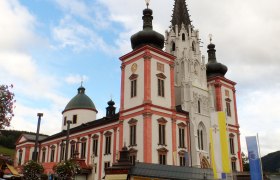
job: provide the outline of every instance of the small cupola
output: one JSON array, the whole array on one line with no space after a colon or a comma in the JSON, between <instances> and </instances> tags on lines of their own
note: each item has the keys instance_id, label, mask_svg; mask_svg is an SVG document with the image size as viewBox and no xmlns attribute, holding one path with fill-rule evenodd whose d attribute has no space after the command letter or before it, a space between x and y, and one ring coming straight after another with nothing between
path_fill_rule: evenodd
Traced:
<instances>
[{"instance_id":1,"label":"small cupola","mask_svg":"<svg viewBox=\"0 0 280 180\"><path fill-rule=\"evenodd\" d=\"M224 77L228 69L227 70L227 66L226 66L221 63L217 62L216 58L216 54L215 43L214 45L211 41L213 39L210 39L210 43L207 47L208 47L208 51L207 49L208 55L208 62L206 66L206 68L207 78L216 76L220 76Z\"/></svg>"},{"instance_id":2,"label":"small cupola","mask_svg":"<svg viewBox=\"0 0 280 180\"><path fill-rule=\"evenodd\" d=\"M146 45L149 45L162 50L162 49L164 46L164 36L161 34L153 30L152 19L153 21L153 15L152 17L153 11L148 7L149 3L147 1L147 8L143 10L143 17L142 15L143 23L143 30L131 36L131 45L133 50L134 50Z\"/></svg>"},{"instance_id":3,"label":"small cupola","mask_svg":"<svg viewBox=\"0 0 280 180\"><path fill-rule=\"evenodd\" d=\"M96 115L98 112L93 102L90 97L86 95L85 91L86 89L81 85L77 90L77 94L69 101L62 112L62 130L66 130L67 128L67 120L70 120L72 123L70 127L71 128L73 128L85 123L96 120Z\"/></svg>"},{"instance_id":4,"label":"small cupola","mask_svg":"<svg viewBox=\"0 0 280 180\"><path fill-rule=\"evenodd\" d=\"M111 117L115 115L115 113L116 107L114 107L115 103L115 102L111 100L109 101L108 101L107 105L108 103L108 107L106 109L106 117Z\"/></svg>"}]
</instances>

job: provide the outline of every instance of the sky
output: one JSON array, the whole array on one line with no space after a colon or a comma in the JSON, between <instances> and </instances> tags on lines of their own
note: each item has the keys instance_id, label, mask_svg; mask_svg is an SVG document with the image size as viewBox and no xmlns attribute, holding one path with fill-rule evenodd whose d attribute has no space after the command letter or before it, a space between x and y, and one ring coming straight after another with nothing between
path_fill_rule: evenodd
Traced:
<instances>
[{"instance_id":1,"label":"sky","mask_svg":"<svg viewBox=\"0 0 280 180\"><path fill-rule=\"evenodd\" d=\"M10 129L31 131L36 132L38 111L44 113L41 124L40 132L49 135L59 132L61 128L62 112L66 105L77 93L77 89L83 79L83 85L86 89L86 93L93 101L98 111L98 119L104 116L108 101L112 98L116 103L117 108L119 108L120 91L120 62L119 57L131 51L130 36L142 29L142 11L145 7L145 0L20 0L0 0L0 84L13 84L16 102L15 115L12 120ZM200 33L200 37L203 43L201 49L203 55L207 56L208 35L213 34L213 43L216 44L217 60L228 66L227 78L236 82L238 114L241 134L242 151L246 152L245 136L255 135L258 133L261 151L261 155L280 150L280 144L277 140L280 136L280 90L280 45L279 41L280 23L280 0L236 0L232 1L218 0L186 0L193 25ZM174 0L151 0L150 7L154 12L153 26L155 30L163 34L169 28Z\"/></svg>"}]
</instances>

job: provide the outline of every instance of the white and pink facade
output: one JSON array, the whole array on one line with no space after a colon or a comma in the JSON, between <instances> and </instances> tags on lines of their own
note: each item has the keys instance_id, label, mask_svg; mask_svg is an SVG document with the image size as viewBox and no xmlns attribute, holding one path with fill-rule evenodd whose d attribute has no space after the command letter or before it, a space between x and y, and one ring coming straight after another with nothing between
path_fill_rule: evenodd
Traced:
<instances>
[{"instance_id":1,"label":"white and pink facade","mask_svg":"<svg viewBox=\"0 0 280 180\"><path fill-rule=\"evenodd\" d=\"M120 57L121 65L121 88L119 112L115 112L114 101L108 101L107 116L96 120L97 111L92 101L85 93L85 87L80 87L77 94L67 105L62 114L61 132L50 136L40 136L38 152L39 156L38 160L44 167L47 174L53 174L53 166L59 162L75 157L84 160L86 166L90 171L85 174L88 178L102 179L105 174L104 168L112 165L119 158L119 152L124 145L128 147L131 163L140 162L172 165L179 166L190 166L204 168L210 168L209 133L211 121L210 113L217 111L226 111L227 116L228 136L230 147L230 156L233 170L242 171L242 167L240 143L240 136L236 102L235 83L224 77L225 73L208 72L207 67L213 58L211 53L207 65L200 51L200 41L198 31L193 29L186 13L186 4L184 0L176 0L173 13L172 25L165 38L161 35L152 30L152 10L148 9L143 10L144 29L132 36L132 52ZM22 135L17 142L15 164L19 168L26 162L32 159L35 143L35 135ZM66 150L67 120L71 120L69 140L68 154ZM165 42L165 51L162 50ZM212 47L212 52L216 52Z\"/></svg>"}]
</instances>

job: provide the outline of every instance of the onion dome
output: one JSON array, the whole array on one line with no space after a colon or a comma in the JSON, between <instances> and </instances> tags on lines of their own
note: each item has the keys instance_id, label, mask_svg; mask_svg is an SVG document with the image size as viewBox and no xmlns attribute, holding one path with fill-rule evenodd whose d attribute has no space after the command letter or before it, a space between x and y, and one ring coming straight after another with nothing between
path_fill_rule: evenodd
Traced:
<instances>
[{"instance_id":1,"label":"onion dome","mask_svg":"<svg viewBox=\"0 0 280 180\"><path fill-rule=\"evenodd\" d=\"M108 107L106 109L106 117L111 117L115 115L115 113L116 107L114 107L115 103L115 102L111 100L109 101L108 101L107 105L108 103Z\"/></svg>"},{"instance_id":2,"label":"onion dome","mask_svg":"<svg viewBox=\"0 0 280 180\"><path fill-rule=\"evenodd\" d=\"M215 45L211 43L206 47L208 47L208 51L207 49L208 55L208 62L206 66L206 71L208 79L209 77L220 76L224 77L228 69L227 66L223 65L222 63L218 63L216 59L216 54Z\"/></svg>"},{"instance_id":3,"label":"onion dome","mask_svg":"<svg viewBox=\"0 0 280 180\"><path fill-rule=\"evenodd\" d=\"M143 30L131 36L131 45L133 50L134 50L143 46L148 45L152 46L156 48L161 49L164 47L164 36L161 34L153 30L152 19L153 21L153 15L152 17L153 12L152 10L147 7L147 8L143 10L143 18L142 16L143 22Z\"/></svg>"},{"instance_id":4,"label":"onion dome","mask_svg":"<svg viewBox=\"0 0 280 180\"><path fill-rule=\"evenodd\" d=\"M93 102L85 93L85 88L82 86L78 88L78 94L70 100L70 101L66 106L62 113L65 113L63 112L71 110L76 109L83 109L92 110L97 112L97 111Z\"/></svg>"}]
</instances>

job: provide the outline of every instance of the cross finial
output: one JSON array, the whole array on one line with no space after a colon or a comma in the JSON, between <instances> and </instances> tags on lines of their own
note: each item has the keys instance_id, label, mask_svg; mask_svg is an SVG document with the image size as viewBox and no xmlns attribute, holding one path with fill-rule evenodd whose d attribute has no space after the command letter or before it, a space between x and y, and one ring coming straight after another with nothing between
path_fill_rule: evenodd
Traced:
<instances>
[{"instance_id":1,"label":"cross finial","mask_svg":"<svg viewBox=\"0 0 280 180\"><path fill-rule=\"evenodd\" d=\"M83 85L83 77L81 75L81 88Z\"/></svg>"},{"instance_id":2,"label":"cross finial","mask_svg":"<svg viewBox=\"0 0 280 180\"><path fill-rule=\"evenodd\" d=\"M150 2L150 0L145 0L147 8L147 10Z\"/></svg>"},{"instance_id":3,"label":"cross finial","mask_svg":"<svg viewBox=\"0 0 280 180\"><path fill-rule=\"evenodd\" d=\"M213 35L211 34L209 34L210 45L212 42Z\"/></svg>"}]
</instances>

